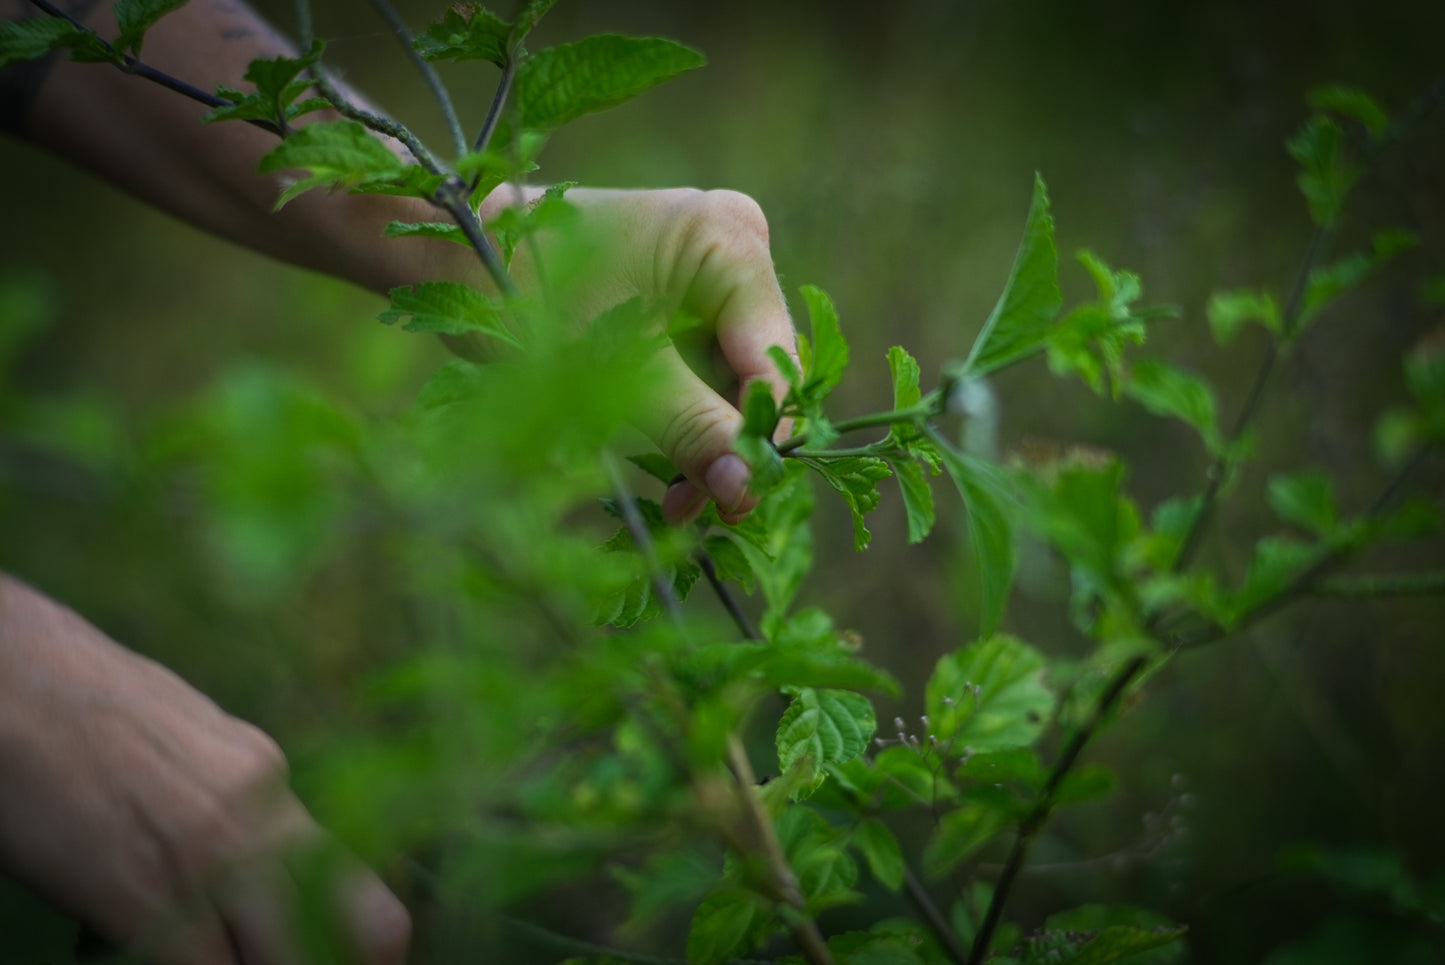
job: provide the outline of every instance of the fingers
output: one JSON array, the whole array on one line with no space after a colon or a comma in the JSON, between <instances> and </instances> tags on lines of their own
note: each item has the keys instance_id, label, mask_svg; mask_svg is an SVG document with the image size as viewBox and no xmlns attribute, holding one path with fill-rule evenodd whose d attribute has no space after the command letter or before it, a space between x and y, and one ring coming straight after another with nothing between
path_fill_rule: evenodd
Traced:
<instances>
[{"instance_id":1,"label":"fingers","mask_svg":"<svg viewBox=\"0 0 1445 965\"><path fill-rule=\"evenodd\" d=\"M733 441L743 425L737 409L715 391L687 366L675 349L668 347L656 353L645 375L647 391L638 425L686 477L688 482L673 487L664 499L664 514L672 523L682 522L699 512L708 499L714 500L724 520L737 520L758 502L748 490L750 474L744 461L733 451Z\"/></svg>"}]
</instances>

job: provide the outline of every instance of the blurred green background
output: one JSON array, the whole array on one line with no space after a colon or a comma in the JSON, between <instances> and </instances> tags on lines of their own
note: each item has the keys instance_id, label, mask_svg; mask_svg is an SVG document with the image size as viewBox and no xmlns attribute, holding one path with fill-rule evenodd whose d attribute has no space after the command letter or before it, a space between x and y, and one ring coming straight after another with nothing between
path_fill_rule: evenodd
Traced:
<instances>
[{"instance_id":1,"label":"blurred green background","mask_svg":"<svg viewBox=\"0 0 1445 965\"><path fill-rule=\"evenodd\" d=\"M544 152L539 179L618 187L723 186L752 194L769 214L775 262L791 300L802 282L829 290L853 345L854 369L839 393L839 414L877 409L887 401L886 347L902 343L924 362L925 380L966 349L1005 281L1037 170L1051 186L1067 298L1087 295L1088 277L1069 257L1080 246L1143 276L1147 302L1176 304L1183 316L1156 328L1151 349L1216 381L1226 424L1237 410L1263 344L1246 336L1227 352L1211 341L1202 306L1215 288L1268 287L1283 301L1312 230L1283 143L1305 116L1305 92L1324 83L1353 83L1398 110L1445 70L1445 4L1420 0L1178 4L1134 2L594 2L561 0L532 45L607 31L669 35L704 50L712 63L629 105L563 129ZM393 644L367 607L366 559L346 560L264 600L206 566L191 522L135 511L68 461L37 458L26 437L60 440L78 457L114 465L143 427L252 359L297 374L364 414L396 413L447 354L432 341L377 325L377 298L225 246L150 211L17 142L3 141L2 324L43 316L51 324L12 359L3 396L28 402L0 431L0 565L80 609L119 640L166 661L233 710L286 737L346 711L347 684ZM1333 919L1327 948L1276 961L1445 961L1439 935L1376 904L1279 868L1277 853L1298 844L1389 849L1422 879L1445 867L1445 710L1445 607L1436 599L1370 603L1312 602L1165 669L1091 755L1118 768L1120 795L1066 815L1037 851L1013 910L1027 927L1061 906L1126 899L1188 923L1191 962L1255 962ZM1244 474L1204 553L1238 576L1255 537L1273 527L1261 493L1267 472L1313 462L1333 474L1346 507L1367 504L1382 478L1369 439L1375 415L1401 399L1399 356L1443 320L1416 304L1418 280L1445 267L1445 117L1439 116L1362 185L1338 241L1343 253L1383 226L1417 231L1423 243L1322 319L1273 386L1259 436L1260 464ZM904 546L900 507L885 497L867 554L853 555L846 520L824 501L818 571L805 593L862 634L869 654L917 690L939 654L966 641L973 619L973 577L957 559L958 513L928 545ZM1201 485L1206 457L1191 432L1052 378L1038 362L999 378L1003 449L1027 439L1106 446L1131 461L1130 487L1143 507ZM439 144L440 118L386 31L362 3L318 3L317 24L348 80ZM1027 557L1007 627L1052 654L1082 652L1065 615L1066 583L1047 560ZM465 116L478 118L492 92L492 69L466 65L446 72ZM1368 561L1378 568L1445 565L1445 547L1427 544ZM1179 826L1158 849L1149 814ZM1442 491L1439 460L1418 479L1427 492ZM285 3L259 5L282 27L291 22ZM403 5L418 26L433 7ZM918 713L906 699L879 716Z\"/></svg>"}]
</instances>

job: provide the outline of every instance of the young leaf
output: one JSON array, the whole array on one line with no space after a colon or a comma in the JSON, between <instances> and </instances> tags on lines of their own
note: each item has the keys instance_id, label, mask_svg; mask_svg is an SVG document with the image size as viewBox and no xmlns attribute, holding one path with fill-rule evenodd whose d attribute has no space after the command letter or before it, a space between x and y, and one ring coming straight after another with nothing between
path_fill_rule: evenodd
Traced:
<instances>
[{"instance_id":1,"label":"young leaf","mask_svg":"<svg viewBox=\"0 0 1445 965\"><path fill-rule=\"evenodd\" d=\"M466 247L471 247L463 231L458 225L448 222L427 222L411 223L399 221L392 221L385 228L383 234L387 238L410 237L420 237L451 241Z\"/></svg>"},{"instance_id":2,"label":"young leaf","mask_svg":"<svg viewBox=\"0 0 1445 965\"><path fill-rule=\"evenodd\" d=\"M982 634L991 634L1000 622L1012 582L1016 564L1010 508L1014 501L1002 471L987 462L958 452L935 437L938 452L945 468L955 483L964 502L973 551L981 582L980 618Z\"/></svg>"},{"instance_id":3,"label":"young leaf","mask_svg":"<svg viewBox=\"0 0 1445 965\"><path fill-rule=\"evenodd\" d=\"M686 951L688 961L697 965L720 965L745 950L749 935L766 913L759 898L751 893L735 888L725 888L714 893L704 900L695 912L689 933Z\"/></svg>"},{"instance_id":4,"label":"young leaf","mask_svg":"<svg viewBox=\"0 0 1445 965\"><path fill-rule=\"evenodd\" d=\"M747 394L743 402L744 428L734 443L738 453L748 464L752 474L749 487L753 493L765 494L781 483L784 477L783 461L771 438L778 421L777 409L767 382L755 381L749 385Z\"/></svg>"},{"instance_id":5,"label":"young leaf","mask_svg":"<svg viewBox=\"0 0 1445 965\"><path fill-rule=\"evenodd\" d=\"M156 21L184 5L188 0L118 0L114 5L114 12L120 32L113 46L118 50L139 56L144 35Z\"/></svg>"},{"instance_id":6,"label":"young leaf","mask_svg":"<svg viewBox=\"0 0 1445 965\"><path fill-rule=\"evenodd\" d=\"M307 170L310 175L288 188L277 201L276 209L309 188L327 185L356 186L400 177L407 166L357 121L344 120L309 124L286 139L261 159L258 169L262 174L293 169Z\"/></svg>"},{"instance_id":7,"label":"young leaf","mask_svg":"<svg viewBox=\"0 0 1445 965\"><path fill-rule=\"evenodd\" d=\"M853 844L863 856L876 879L888 889L896 892L901 887L904 868L904 861L900 844L890 829L877 819L868 819L859 823L854 832Z\"/></svg>"},{"instance_id":8,"label":"young leaf","mask_svg":"<svg viewBox=\"0 0 1445 965\"><path fill-rule=\"evenodd\" d=\"M506 327L497 308L481 293L463 284L452 282L428 282L410 286L391 289L391 307L378 316L383 323L390 324L409 318L404 330L415 332L436 332L448 334L483 333L498 339L515 348L520 348L521 344Z\"/></svg>"},{"instance_id":9,"label":"young leaf","mask_svg":"<svg viewBox=\"0 0 1445 965\"><path fill-rule=\"evenodd\" d=\"M307 52L298 58L283 57L252 60L243 78L255 86L255 92L248 93L227 87L220 88L217 93L232 101L232 105L215 108L202 118L207 123L225 120L265 120L281 123L287 122L302 114L328 106L328 102L320 98L313 98L299 104L294 103L313 83L299 75L317 62L324 51L325 43L316 39Z\"/></svg>"},{"instance_id":10,"label":"young leaf","mask_svg":"<svg viewBox=\"0 0 1445 965\"><path fill-rule=\"evenodd\" d=\"M1211 452L1219 452L1225 443L1217 425L1216 409L1213 392L1206 382L1199 378L1158 360L1146 359L1135 364L1125 385L1125 393L1155 415L1178 417L1190 424L1199 432Z\"/></svg>"},{"instance_id":11,"label":"young leaf","mask_svg":"<svg viewBox=\"0 0 1445 965\"><path fill-rule=\"evenodd\" d=\"M1229 619L1235 620L1246 615L1257 606L1276 596L1318 558L1320 552L1315 546L1290 539L1278 537L1265 537L1257 543L1243 583L1228 599Z\"/></svg>"},{"instance_id":12,"label":"young leaf","mask_svg":"<svg viewBox=\"0 0 1445 965\"><path fill-rule=\"evenodd\" d=\"M704 65L705 59L698 51L662 38L636 38L604 33L577 42L543 49L524 62L518 71L514 89L522 128L547 131L554 129L578 117L618 105L679 74Z\"/></svg>"},{"instance_id":13,"label":"young leaf","mask_svg":"<svg viewBox=\"0 0 1445 965\"><path fill-rule=\"evenodd\" d=\"M413 48L427 61L448 60L452 61L485 60L504 67L508 59L507 45L512 26L487 9L476 5L464 6L457 4L449 8L441 20L433 23L413 40Z\"/></svg>"},{"instance_id":14,"label":"young leaf","mask_svg":"<svg viewBox=\"0 0 1445 965\"><path fill-rule=\"evenodd\" d=\"M815 286L808 285L800 288L808 310L812 338L809 343L810 351L805 379L806 390L815 402L821 401L840 381L849 359L849 348L840 330L837 312L831 300L823 290Z\"/></svg>"},{"instance_id":15,"label":"young leaf","mask_svg":"<svg viewBox=\"0 0 1445 965\"><path fill-rule=\"evenodd\" d=\"M1222 346L1228 345L1240 329L1251 322L1259 324L1276 335L1283 335L1279 309L1272 295L1266 292L1237 291L1217 292L1211 296L1206 312L1216 342Z\"/></svg>"},{"instance_id":16,"label":"young leaf","mask_svg":"<svg viewBox=\"0 0 1445 965\"><path fill-rule=\"evenodd\" d=\"M62 16L43 16L0 22L0 69L14 63L41 58L55 49L73 45L80 41L80 36L90 32L78 29Z\"/></svg>"},{"instance_id":17,"label":"young leaf","mask_svg":"<svg viewBox=\"0 0 1445 965\"><path fill-rule=\"evenodd\" d=\"M1361 122L1373 138L1378 138L1388 127L1388 116L1375 100L1363 91L1347 85L1333 85L1311 91L1308 96L1308 103L1315 110L1332 112Z\"/></svg>"},{"instance_id":18,"label":"young leaf","mask_svg":"<svg viewBox=\"0 0 1445 965\"><path fill-rule=\"evenodd\" d=\"M983 804L969 804L945 814L934 829L923 855L923 869L932 877L941 877L984 845L1007 826L1012 815L1004 810Z\"/></svg>"},{"instance_id":19,"label":"young leaf","mask_svg":"<svg viewBox=\"0 0 1445 965\"><path fill-rule=\"evenodd\" d=\"M1040 735L1054 706L1054 697L1043 681L1044 661L1041 655L1015 637L1000 634L968 645L940 659L924 693L932 734L961 754L965 746L975 752L991 752L1029 746Z\"/></svg>"},{"instance_id":20,"label":"young leaf","mask_svg":"<svg viewBox=\"0 0 1445 965\"><path fill-rule=\"evenodd\" d=\"M895 409L907 409L918 404L922 397L920 385L921 375L919 364L907 350L900 346L894 346L889 349L887 356L892 382Z\"/></svg>"},{"instance_id":21,"label":"young leaf","mask_svg":"<svg viewBox=\"0 0 1445 965\"><path fill-rule=\"evenodd\" d=\"M804 688L796 696L780 720L776 736L776 747L782 771L786 771L806 757L821 781L825 765L845 763L861 754L876 730L876 720L871 703L863 696L847 691Z\"/></svg>"},{"instance_id":22,"label":"young leaf","mask_svg":"<svg viewBox=\"0 0 1445 965\"><path fill-rule=\"evenodd\" d=\"M1322 473L1310 469L1296 473L1272 476L1269 481L1268 496L1270 506L1281 519L1298 525L1318 536L1327 537L1338 525L1338 514L1331 480Z\"/></svg>"},{"instance_id":23,"label":"young leaf","mask_svg":"<svg viewBox=\"0 0 1445 965\"><path fill-rule=\"evenodd\" d=\"M888 463L897 479L904 504L907 521L908 543L915 544L925 539L931 530L935 520L933 495L923 468L917 461L894 460Z\"/></svg>"},{"instance_id":24,"label":"young leaf","mask_svg":"<svg viewBox=\"0 0 1445 965\"><path fill-rule=\"evenodd\" d=\"M879 458L870 456L851 456L826 460L806 459L807 464L821 475L844 499L851 511L854 529L855 549L862 551L871 542L871 532L866 528L865 515L875 509L879 501L878 482L892 474L888 463Z\"/></svg>"},{"instance_id":25,"label":"young leaf","mask_svg":"<svg viewBox=\"0 0 1445 965\"><path fill-rule=\"evenodd\" d=\"M999 300L980 332L965 363L966 370L975 375L985 375L1043 348L1050 329L1063 302L1058 283L1057 253L1054 242L1054 230L1046 187L1042 178L1037 175L1023 237L1009 279Z\"/></svg>"},{"instance_id":26,"label":"young leaf","mask_svg":"<svg viewBox=\"0 0 1445 965\"><path fill-rule=\"evenodd\" d=\"M1317 224L1327 227L1335 222L1348 194L1359 174L1359 167L1346 158L1343 132L1338 123L1328 117L1317 115L1308 120L1287 145L1288 152L1302 166L1296 181L1307 201L1312 218Z\"/></svg>"},{"instance_id":27,"label":"young leaf","mask_svg":"<svg viewBox=\"0 0 1445 965\"><path fill-rule=\"evenodd\" d=\"M1332 264L1315 269L1308 277L1304 300L1299 319L1294 326L1295 331L1301 330L1316 315L1342 294L1359 285L1396 254L1419 244L1418 236L1406 231L1384 231L1376 234L1372 241L1371 250L1367 252L1358 252Z\"/></svg>"}]
</instances>

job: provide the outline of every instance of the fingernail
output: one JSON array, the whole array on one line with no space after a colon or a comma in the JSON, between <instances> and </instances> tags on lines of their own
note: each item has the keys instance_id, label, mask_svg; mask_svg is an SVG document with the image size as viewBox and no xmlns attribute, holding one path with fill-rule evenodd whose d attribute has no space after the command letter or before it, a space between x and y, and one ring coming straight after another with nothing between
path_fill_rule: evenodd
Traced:
<instances>
[{"instance_id":1,"label":"fingernail","mask_svg":"<svg viewBox=\"0 0 1445 965\"><path fill-rule=\"evenodd\" d=\"M666 491L662 503L662 510L665 521L673 525L684 525L701 513L708 500L708 495L689 482L683 481L672 484Z\"/></svg>"},{"instance_id":2,"label":"fingernail","mask_svg":"<svg viewBox=\"0 0 1445 965\"><path fill-rule=\"evenodd\" d=\"M727 454L714 461L705 474L705 483L721 513L736 513L748 496L748 483L750 479L750 472L745 462L736 454Z\"/></svg>"}]
</instances>

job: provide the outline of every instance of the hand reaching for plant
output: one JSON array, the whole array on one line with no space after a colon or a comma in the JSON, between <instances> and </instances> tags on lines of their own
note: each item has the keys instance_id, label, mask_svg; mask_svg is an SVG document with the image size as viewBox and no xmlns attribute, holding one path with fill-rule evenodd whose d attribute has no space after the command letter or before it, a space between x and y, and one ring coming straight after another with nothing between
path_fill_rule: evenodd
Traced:
<instances>
[{"instance_id":1,"label":"hand reaching for plant","mask_svg":"<svg viewBox=\"0 0 1445 965\"><path fill-rule=\"evenodd\" d=\"M165 668L120 647L82 619L19 583L0 575L0 786L0 866L116 942L161 965L287 965L313 960L317 939L348 961L393 965L404 961L411 926L406 910L373 873L327 838L288 788L286 763L276 743L255 727L230 716ZM320 881L330 902L333 921L300 923L298 892Z\"/></svg>"}]
</instances>

